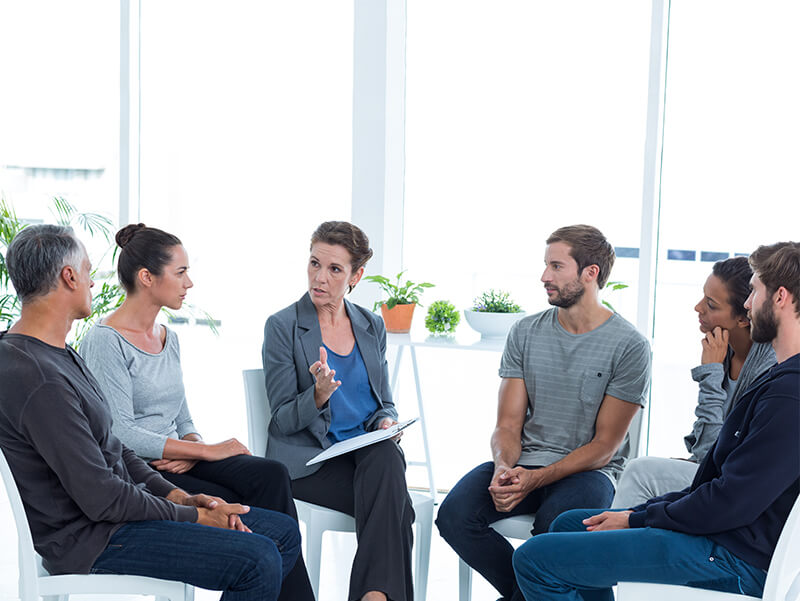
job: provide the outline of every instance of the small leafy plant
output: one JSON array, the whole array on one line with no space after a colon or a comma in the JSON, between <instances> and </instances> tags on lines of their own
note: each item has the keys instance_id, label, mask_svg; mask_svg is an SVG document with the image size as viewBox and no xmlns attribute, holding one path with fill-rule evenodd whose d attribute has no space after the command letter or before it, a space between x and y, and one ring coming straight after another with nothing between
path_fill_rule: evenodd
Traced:
<instances>
[{"instance_id":1,"label":"small leafy plant","mask_svg":"<svg viewBox=\"0 0 800 601\"><path fill-rule=\"evenodd\" d=\"M429 308L425 320L425 327L433 334L441 334L446 335L454 333L456 328L460 321L460 314L453 304L445 300L440 300L432 303Z\"/></svg>"},{"instance_id":2,"label":"small leafy plant","mask_svg":"<svg viewBox=\"0 0 800 601\"><path fill-rule=\"evenodd\" d=\"M518 313L522 312L521 308L511 298L508 292L491 289L475 298L472 310L477 312L498 313Z\"/></svg>"},{"instance_id":3,"label":"small leafy plant","mask_svg":"<svg viewBox=\"0 0 800 601\"><path fill-rule=\"evenodd\" d=\"M401 280L405 270L396 275L396 283L381 275L367 276L363 279L378 284L381 290L389 297L385 300L376 301L373 310L377 310L384 302L390 310L397 305L419 304L419 296L423 293L425 288L435 287L433 283L422 283L416 284L409 280L402 283Z\"/></svg>"}]
</instances>

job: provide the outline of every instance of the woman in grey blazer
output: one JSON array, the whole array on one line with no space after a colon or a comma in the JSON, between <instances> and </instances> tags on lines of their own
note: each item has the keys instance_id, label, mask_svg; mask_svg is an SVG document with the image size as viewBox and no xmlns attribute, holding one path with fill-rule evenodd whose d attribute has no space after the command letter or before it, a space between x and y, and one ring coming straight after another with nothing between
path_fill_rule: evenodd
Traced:
<instances>
[{"instance_id":1,"label":"woman in grey blazer","mask_svg":"<svg viewBox=\"0 0 800 601\"><path fill-rule=\"evenodd\" d=\"M343 298L359 281L372 254L367 236L356 226L346 222L325 222L312 234L308 273L308 291L300 300L268 318L265 327L263 357L266 389L272 411L266 457L283 462L288 468L295 498L344 512L355 517L358 546L351 573L349 599L371 601L403 601L413 599L411 567L413 508L405 482L405 460L396 441L388 440L306 467L308 460L333 443L396 423L397 415L389 388L385 328L381 318Z\"/></svg>"}]
</instances>

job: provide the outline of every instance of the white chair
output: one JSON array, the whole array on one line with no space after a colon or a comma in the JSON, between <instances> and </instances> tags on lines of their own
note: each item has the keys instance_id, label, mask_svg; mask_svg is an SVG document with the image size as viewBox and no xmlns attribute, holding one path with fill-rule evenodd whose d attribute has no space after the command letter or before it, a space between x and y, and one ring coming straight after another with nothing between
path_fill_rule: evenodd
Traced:
<instances>
[{"instance_id":1,"label":"white chair","mask_svg":"<svg viewBox=\"0 0 800 601\"><path fill-rule=\"evenodd\" d=\"M155 596L158 601L194 601L194 587L185 583L138 576L94 574L84 575L50 575L43 567L41 557L36 553L21 498L15 481L4 455L0 451L0 473L4 482L15 522L18 536L19 592L20 601L39 601L39 597L52 597L54 601L65 601L72 594L131 594Z\"/></svg>"},{"instance_id":2,"label":"white chair","mask_svg":"<svg viewBox=\"0 0 800 601\"><path fill-rule=\"evenodd\" d=\"M319 599L319 586L321 563L322 537L325 531L346 532L355 532L355 521L351 516L328 508L295 499L299 520L306 524L305 549L305 557L307 569L315 597ZM265 455L271 410L266 392L263 369L243 370L248 426L248 443L252 454L261 456ZM414 492L410 492L416 517L415 522L415 535L414 596L417 601L425 601L426 597L434 503L433 499L430 495Z\"/></svg>"},{"instance_id":3,"label":"white chair","mask_svg":"<svg viewBox=\"0 0 800 601\"><path fill-rule=\"evenodd\" d=\"M800 597L800 497L795 503L779 538L768 572L765 584L763 597L759 598L745 595L720 592L678 585L657 584L633 582L619 582L617 589L617 601L702 601L774 601L797 601Z\"/></svg>"},{"instance_id":4,"label":"white chair","mask_svg":"<svg viewBox=\"0 0 800 601\"><path fill-rule=\"evenodd\" d=\"M490 527L506 538L525 540L529 539L535 514L525 514L502 519L489 525ZM459 557L459 601L470 601L472 592L472 576L473 572L472 568Z\"/></svg>"}]
</instances>

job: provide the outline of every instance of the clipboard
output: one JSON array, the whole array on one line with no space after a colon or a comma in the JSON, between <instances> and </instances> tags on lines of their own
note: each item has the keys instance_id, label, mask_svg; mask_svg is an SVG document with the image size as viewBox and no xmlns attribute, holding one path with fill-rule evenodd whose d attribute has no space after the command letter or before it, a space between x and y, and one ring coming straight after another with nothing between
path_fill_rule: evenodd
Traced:
<instances>
[{"instance_id":1,"label":"clipboard","mask_svg":"<svg viewBox=\"0 0 800 601\"><path fill-rule=\"evenodd\" d=\"M381 429L369 432L334 444L321 452L306 463L306 467L355 450L361 448L374 444L393 437L412 424L416 422L420 418L416 417L409 420L395 424L385 429Z\"/></svg>"}]
</instances>

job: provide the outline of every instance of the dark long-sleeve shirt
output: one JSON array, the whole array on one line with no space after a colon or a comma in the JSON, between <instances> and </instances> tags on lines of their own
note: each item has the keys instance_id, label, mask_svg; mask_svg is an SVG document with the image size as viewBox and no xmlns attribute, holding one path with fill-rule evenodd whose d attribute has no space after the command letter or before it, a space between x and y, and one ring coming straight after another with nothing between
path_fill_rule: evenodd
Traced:
<instances>
[{"instance_id":1,"label":"dark long-sleeve shirt","mask_svg":"<svg viewBox=\"0 0 800 601\"><path fill-rule=\"evenodd\" d=\"M740 399L724 423L717 441L699 467L692 485L683 491L669 493L634 508L628 519L631 527L656 527L697 535L707 536L750 564L767 570L782 529L800 490L800 353L773 367L755 382Z\"/></svg>"},{"instance_id":2,"label":"dark long-sleeve shirt","mask_svg":"<svg viewBox=\"0 0 800 601\"><path fill-rule=\"evenodd\" d=\"M164 498L174 487L127 448L111 433L111 416L98 384L74 349L53 347L35 338L6 333L0 335L0 444L10 466L21 495L36 549L50 573L87 573L113 533L126 522L148 520L197 521L196 508L176 505Z\"/></svg>"}]
</instances>

